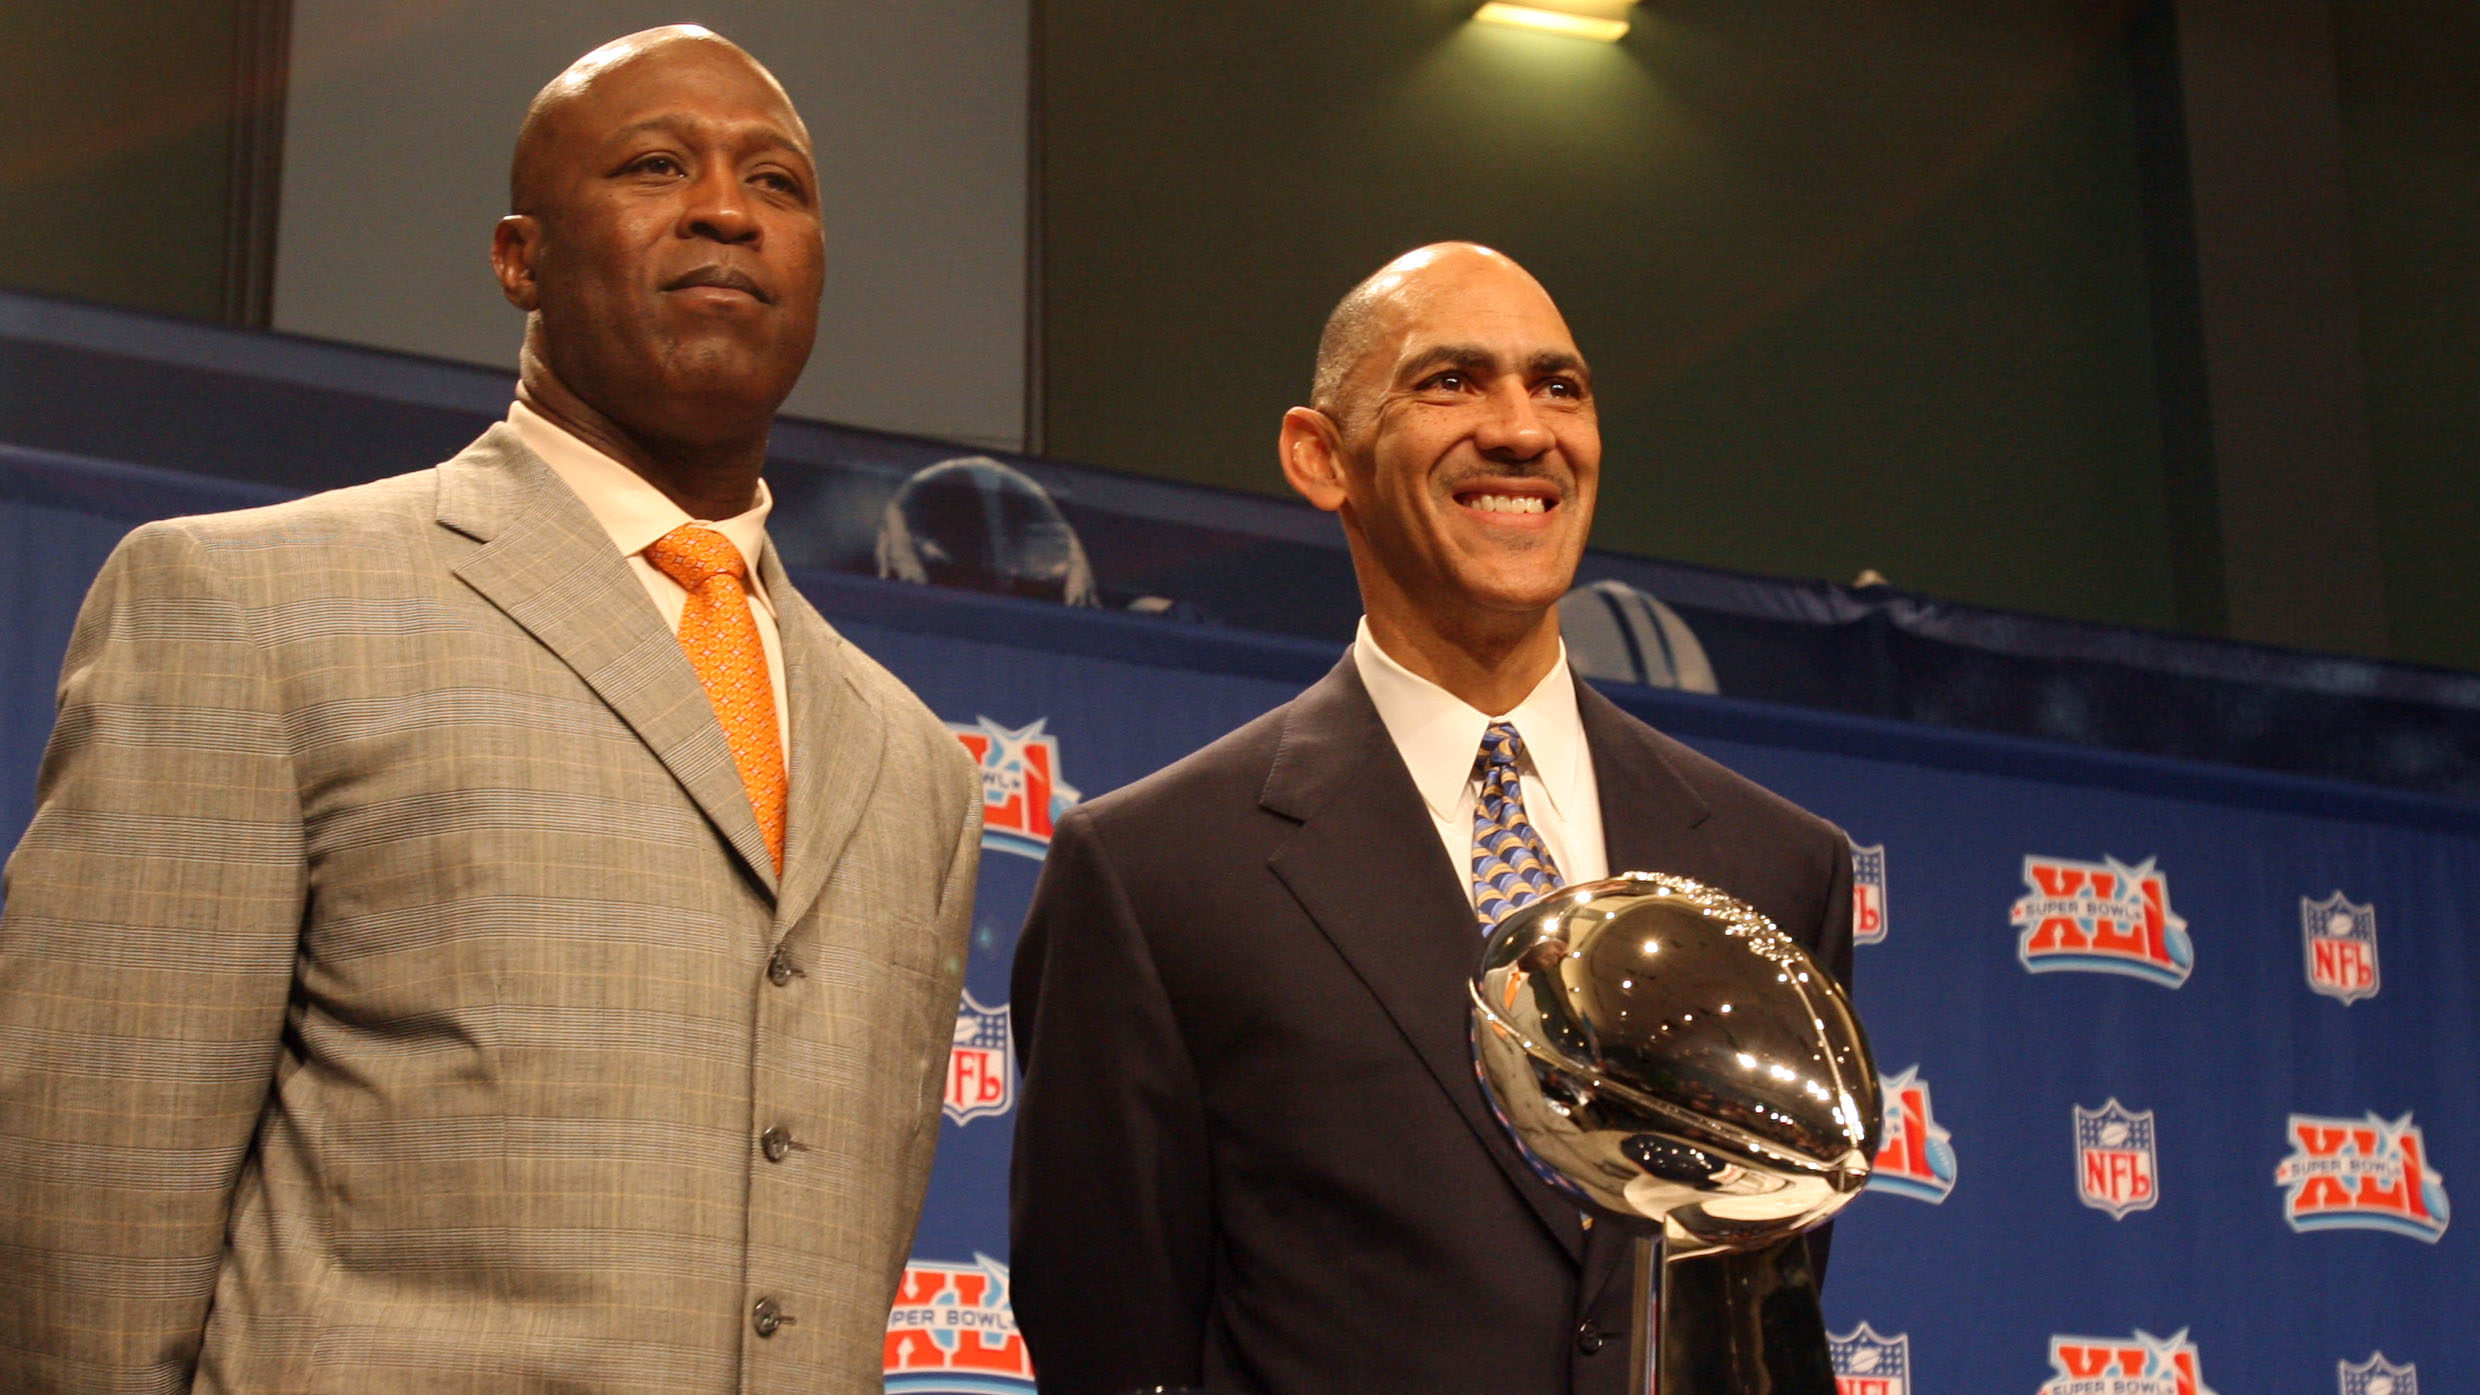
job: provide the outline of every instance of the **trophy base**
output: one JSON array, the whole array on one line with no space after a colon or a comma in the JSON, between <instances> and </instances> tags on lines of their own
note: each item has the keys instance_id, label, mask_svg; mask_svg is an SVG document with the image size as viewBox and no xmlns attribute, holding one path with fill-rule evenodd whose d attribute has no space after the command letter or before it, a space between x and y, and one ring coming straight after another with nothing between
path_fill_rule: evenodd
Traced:
<instances>
[{"instance_id":1,"label":"trophy base","mask_svg":"<svg viewBox=\"0 0 2480 1395\"><path fill-rule=\"evenodd\" d=\"M1837 1390L1822 1312L1820 1288L1804 1236L1796 1235L1758 1250L1716 1253L1675 1260L1660 1258L1662 1238L1648 1233L1636 1239L1636 1320L1632 1337L1638 1395L1835 1395ZM1659 1303L1648 1302L1658 1285Z\"/></svg>"}]
</instances>

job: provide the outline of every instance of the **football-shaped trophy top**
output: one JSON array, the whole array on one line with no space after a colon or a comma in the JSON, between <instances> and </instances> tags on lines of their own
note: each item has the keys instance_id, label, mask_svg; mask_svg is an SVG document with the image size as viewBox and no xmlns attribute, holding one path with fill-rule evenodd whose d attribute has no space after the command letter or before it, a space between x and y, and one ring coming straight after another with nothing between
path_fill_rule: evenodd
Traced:
<instances>
[{"instance_id":1,"label":"football-shaped trophy top","mask_svg":"<svg viewBox=\"0 0 2480 1395\"><path fill-rule=\"evenodd\" d=\"M1882 1110L1877 1073L1846 991L1797 943L1747 904L1694 880L1661 874L1631 873L1562 888L1510 914L1490 936L1472 983L1474 1048L1486 1092L1529 1162L1546 1179L1604 1214L1667 1232L1671 1259L1768 1245L1827 1220L1859 1191L1869 1175Z\"/></svg>"}]
</instances>

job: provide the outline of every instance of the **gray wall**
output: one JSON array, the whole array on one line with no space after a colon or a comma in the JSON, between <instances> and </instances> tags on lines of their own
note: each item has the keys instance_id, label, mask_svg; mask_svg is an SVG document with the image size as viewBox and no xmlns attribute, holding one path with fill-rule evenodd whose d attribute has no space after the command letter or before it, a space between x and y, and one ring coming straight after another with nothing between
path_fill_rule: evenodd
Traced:
<instances>
[{"instance_id":1,"label":"gray wall","mask_svg":"<svg viewBox=\"0 0 2480 1395\"><path fill-rule=\"evenodd\" d=\"M296 0L273 314L277 329L512 368L523 321L500 297L486 262L492 227L505 210L507 157L525 105L542 83L594 44L641 27L684 19L704 23L749 49L778 75L813 130L825 198L829 267L818 346L786 412L1012 449L1024 439L1028 0L690 0L538 0L525 4L372 5L363 0Z\"/></svg>"}]
</instances>

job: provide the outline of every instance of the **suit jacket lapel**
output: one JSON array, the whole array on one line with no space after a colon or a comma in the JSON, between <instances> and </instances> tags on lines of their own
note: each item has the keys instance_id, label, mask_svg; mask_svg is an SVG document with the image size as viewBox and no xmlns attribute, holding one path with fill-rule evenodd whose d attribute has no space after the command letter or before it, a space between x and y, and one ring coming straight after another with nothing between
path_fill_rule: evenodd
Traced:
<instances>
[{"instance_id":1,"label":"suit jacket lapel","mask_svg":"<svg viewBox=\"0 0 2480 1395\"><path fill-rule=\"evenodd\" d=\"M1702 826L1710 810L1677 772L1647 729L1579 679L1578 704L1599 791L1608 866L1613 874L1630 871L1666 872L1695 877L1707 875ZM1587 1309L1608 1283L1628 1284L1633 1231L1602 1223L1587 1236L1582 1291Z\"/></svg>"},{"instance_id":2,"label":"suit jacket lapel","mask_svg":"<svg viewBox=\"0 0 2480 1395\"><path fill-rule=\"evenodd\" d=\"M1481 1096L1469 1039L1469 979L1479 960L1481 937L1461 881L1431 832L1430 818L1348 657L1292 706L1262 799L1263 806L1302 825L1274 854L1270 865L1381 1006L1516 1189L1574 1258L1583 1252L1577 1213L1531 1173Z\"/></svg>"},{"instance_id":3,"label":"suit jacket lapel","mask_svg":"<svg viewBox=\"0 0 2480 1395\"><path fill-rule=\"evenodd\" d=\"M1603 816L1607 866L1613 871L1655 871L1702 877L1707 859L1701 828L1710 811L1695 790L1679 775L1648 729L1579 679L1578 708L1595 774Z\"/></svg>"},{"instance_id":4,"label":"suit jacket lapel","mask_svg":"<svg viewBox=\"0 0 2480 1395\"><path fill-rule=\"evenodd\" d=\"M617 549L580 500L502 422L439 469L438 522L482 544L454 569L459 577L570 666L636 733L666 766L759 881L774 892L776 872L723 734L695 671Z\"/></svg>"},{"instance_id":5,"label":"suit jacket lapel","mask_svg":"<svg viewBox=\"0 0 2480 1395\"><path fill-rule=\"evenodd\" d=\"M880 770L884 749L881 715L848 682L836 656L844 642L794 587L770 542L760 562L761 578L775 604L786 674L788 726L791 732L785 866L776 922L778 932L798 921L818 898L839 855L858 824Z\"/></svg>"}]
</instances>

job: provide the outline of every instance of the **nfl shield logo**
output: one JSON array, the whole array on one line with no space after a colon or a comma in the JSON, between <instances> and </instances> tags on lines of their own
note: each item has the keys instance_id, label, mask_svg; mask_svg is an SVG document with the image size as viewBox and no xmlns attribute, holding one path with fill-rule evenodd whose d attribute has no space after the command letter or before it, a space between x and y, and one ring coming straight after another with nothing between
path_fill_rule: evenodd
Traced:
<instances>
[{"instance_id":1,"label":"nfl shield logo","mask_svg":"<svg viewBox=\"0 0 2480 1395\"><path fill-rule=\"evenodd\" d=\"M955 1025L943 1110L945 1116L960 1126L978 1118L1003 1114L1013 1105L1015 1074L1009 1005L1003 1003L996 1010L982 1005L966 990Z\"/></svg>"},{"instance_id":2,"label":"nfl shield logo","mask_svg":"<svg viewBox=\"0 0 2480 1395\"><path fill-rule=\"evenodd\" d=\"M1854 843L1852 847L1853 869L1853 937L1856 944L1882 943L1887 933L1887 900L1885 851L1883 845L1863 847Z\"/></svg>"},{"instance_id":3,"label":"nfl shield logo","mask_svg":"<svg viewBox=\"0 0 2480 1395\"><path fill-rule=\"evenodd\" d=\"M2074 1122L2078 1159L2079 1195L2083 1204L2109 1213L2117 1221L2133 1211L2151 1209L2158 1199L2154 1112L2128 1112L2113 1096L2100 1111L2074 1107Z\"/></svg>"},{"instance_id":4,"label":"nfl shield logo","mask_svg":"<svg viewBox=\"0 0 2480 1395\"><path fill-rule=\"evenodd\" d=\"M2408 1363L2398 1366L2388 1362L2379 1351L2362 1363L2338 1362L2339 1395L2418 1395L2416 1364Z\"/></svg>"},{"instance_id":5,"label":"nfl shield logo","mask_svg":"<svg viewBox=\"0 0 2480 1395\"><path fill-rule=\"evenodd\" d=\"M2302 896L2301 913L2307 981L2312 991L2338 999L2345 1004L2378 994L2380 987L2374 907L2351 904L2339 890L2322 902Z\"/></svg>"},{"instance_id":6,"label":"nfl shield logo","mask_svg":"<svg viewBox=\"0 0 2480 1395\"><path fill-rule=\"evenodd\" d=\"M1908 1334L1899 1333L1890 1338L1878 1336L1866 1321L1848 1335L1829 1334L1831 1362L1836 1377L1837 1395L1910 1395L1908 1376Z\"/></svg>"}]
</instances>

